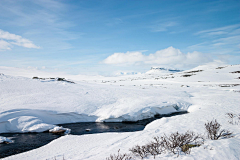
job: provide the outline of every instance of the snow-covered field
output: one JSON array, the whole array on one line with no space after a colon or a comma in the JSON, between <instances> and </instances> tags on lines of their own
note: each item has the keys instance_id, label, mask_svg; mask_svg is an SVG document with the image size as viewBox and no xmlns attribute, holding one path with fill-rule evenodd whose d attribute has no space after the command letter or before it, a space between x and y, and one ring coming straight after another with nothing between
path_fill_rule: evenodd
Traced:
<instances>
[{"instance_id":1,"label":"snow-covered field","mask_svg":"<svg viewBox=\"0 0 240 160\"><path fill-rule=\"evenodd\" d=\"M234 133L234 138L215 140L207 140L202 146L193 148L190 155L181 154L179 157L167 153L159 155L156 159L240 159L240 125L235 125L229 124L226 113L230 113L240 114L240 73L232 73L230 72L240 71L240 65L225 66L205 65L186 71L173 73L169 72L150 71L145 74L130 75L114 77L71 75L66 75L62 73L46 73L35 70L28 70L5 67L0 67L0 133L9 132L40 132L55 128L56 124L78 122L95 121L106 122L135 121L152 117L157 114L166 114L183 110L190 112L187 114L159 119L147 125L143 131L129 133L107 133L77 136L67 135L53 141L47 145L31 151L5 158L6 159L20 159L25 160L40 159L44 160L53 158L60 159L64 158L68 160L86 159L88 160L105 159L111 154L117 154L118 150L122 153L127 153L130 148L137 144L142 145L152 140L152 136L160 136L178 131L182 133L189 130L203 134L205 133L204 124L213 119L217 119L224 129L228 129ZM63 77L76 83L70 83L66 81L58 81L49 77ZM35 76L48 79L31 79ZM147 159L153 159L152 156Z\"/></svg>"}]
</instances>

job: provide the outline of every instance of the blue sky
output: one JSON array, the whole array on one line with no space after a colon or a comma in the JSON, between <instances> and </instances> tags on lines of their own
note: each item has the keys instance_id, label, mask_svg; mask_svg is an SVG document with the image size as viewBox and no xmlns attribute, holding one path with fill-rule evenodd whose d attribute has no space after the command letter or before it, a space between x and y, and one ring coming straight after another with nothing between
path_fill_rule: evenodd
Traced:
<instances>
[{"instance_id":1,"label":"blue sky","mask_svg":"<svg viewBox=\"0 0 240 160\"><path fill-rule=\"evenodd\" d=\"M14 67L37 67L38 69L53 70L58 70L76 74L110 74L122 71L131 72L144 72L150 69L151 66L155 66L172 68L187 69L203 64L218 61L230 64L240 64L240 0L213 1L195 0L191 1L171 0L89 0L70 0L66 1L42 0L0 0L0 65Z\"/></svg>"}]
</instances>

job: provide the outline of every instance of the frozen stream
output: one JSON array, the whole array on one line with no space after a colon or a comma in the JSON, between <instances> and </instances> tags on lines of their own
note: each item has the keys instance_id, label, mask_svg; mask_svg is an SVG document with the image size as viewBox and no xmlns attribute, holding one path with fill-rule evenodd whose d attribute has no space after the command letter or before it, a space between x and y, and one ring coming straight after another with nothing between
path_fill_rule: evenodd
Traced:
<instances>
[{"instance_id":1,"label":"frozen stream","mask_svg":"<svg viewBox=\"0 0 240 160\"><path fill-rule=\"evenodd\" d=\"M184 111L184 112L173 113L173 114L161 116L156 116L155 118L147 119L136 122L111 123L101 123L89 122L75 123L63 124L59 124L59 126L63 126L65 128L70 128L71 130L71 134L76 135L90 134L108 132L130 132L143 130L147 124L158 118L165 117L173 116L188 113ZM0 144L0 158L1 158L27 151L40 147L47 144L53 140L60 137L62 135L51 134L53 133L44 132L46 133L6 133L0 134L0 136L2 136L10 138L15 141L13 142L15 143L5 144Z\"/></svg>"}]
</instances>

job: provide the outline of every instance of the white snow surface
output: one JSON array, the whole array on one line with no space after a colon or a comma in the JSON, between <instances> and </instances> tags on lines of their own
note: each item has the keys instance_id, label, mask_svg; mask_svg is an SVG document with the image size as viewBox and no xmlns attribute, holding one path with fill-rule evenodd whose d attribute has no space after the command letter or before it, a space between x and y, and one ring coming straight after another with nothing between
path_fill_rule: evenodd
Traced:
<instances>
[{"instance_id":1,"label":"white snow surface","mask_svg":"<svg viewBox=\"0 0 240 160\"><path fill-rule=\"evenodd\" d=\"M122 153L129 153L129 149L135 145L143 145L152 140L152 136L160 136L178 131L183 133L189 130L206 135L204 127L205 123L217 118L223 129L227 129L235 133L233 138L214 140L206 140L203 146L192 148L191 154L180 154L179 156L166 153L157 156L156 159L235 159L240 159L240 125L235 125L229 124L226 113L230 113L240 114L240 82L240 73L230 73L236 71L240 71L240 65L219 66L225 68L221 68L205 65L207 66L200 66L191 70L170 74L172 75L150 75L146 74L138 75L115 77L94 77L63 75L62 76L75 82L75 84L53 80L40 80L32 79L25 75L18 77L0 70L0 92L0 132L39 132L54 128L56 124L75 122L98 121L112 121L110 122L130 120L134 121L154 116L156 114L165 114L176 112L178 108L181 110L186 110L190 113L171 117L167 117L156 120L146 126L143 131L122 133L106 133L85 135L77 136L69 135L59 138L44 146L34 150L4 158L4 160L30 160L34 159L43 160L56 158L61 159L73 160L84 159L88 160L105 159L112 154L117 154L118 150ZM4 71L12 70L5 67ZM187 78L182 75L192 75ZM51 77L47 73L45 78ZM154 159L152 156L147 159ZM197 72L190 71L202 70Z\"/></svg>"}]
</instances>

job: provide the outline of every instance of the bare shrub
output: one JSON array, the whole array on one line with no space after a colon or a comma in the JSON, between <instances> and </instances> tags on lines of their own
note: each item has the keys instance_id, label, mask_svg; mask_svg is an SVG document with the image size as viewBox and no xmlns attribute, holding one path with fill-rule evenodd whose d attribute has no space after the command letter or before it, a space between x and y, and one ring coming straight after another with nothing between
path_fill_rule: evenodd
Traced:
<instances>
[{"instance_id":1,"label":"bare shrub","mask_svg":"<svg viewBox=\"0 0 240 160\"><path fill-rule=\"evenodd\" d=\"M141 157L142 159L148 156L149 152L148 153L147 146L146 145L142 146L137 145L132 148L128 150L130 151L137 157Z\"/></svg>"},{"instance_id":2,"label":"bare shrub","mask_svg":"<svg viewBox=\"0 0 240 160\"><path fill-rule=\"evenodd\" d=\"M162 142L165 149L166 149L174 154L178 154L179 156L180 151L182 151L187 154L190 154L190 150L189 149L194 146L201 146L199 145L203 144L204 140L200 135L193 133L195 132L188 131L187 132L182 134L178 132L173 133L168 136L165 135L161 137ZM193 145L190 147L191 143Z\"/></svg>"},{"instance_id":3,"label":"bare shrub","mask_svg":"<svg viewBox=\"0 0 240 160\"><path fill-rule=\"evenodd\" d=\"M146 145L147 147L148 154L149 153L154 156L154 160L155 158L155 156L160 154L165 151L165 149L163 145L163 143L160 139L159 137L153 137L154 141L152 141L148 144Z\"/></svg>"},{"instance_id":4,"label":"bare shrub","mask_svg":"<svg viewBox=\"0 0 240 160\"><path fill-rule=\"evenodd\" d=\"M118 153L117 155L113 154L115 155L110 155L110 157L107 157L106 160L132 160L133 159L130 154L125 154L127 153L121 154L120 155L120 150L119 148Z\"/></svg>"},{"instance_id":5,"label":"bare shrub","mask_svg":"<svg viewBox=\"0 0 240 160\"><path fill-rule=\"evenodd\" d=\"M216 118L215 120L210 121L212 122L205 123L205 130L206 128L208 138L210 138L212 140L216 140L220 138L221 137L225 138L229 138L232 137L232 132L231 132L227 130L221 130L221 125L217 122Z\"/></svg>"},{"instance_id":6,"label":"bare shrub","mask_svg":"<svg viewBox=\"0 0 240 160\"><path fill-rule=\"evenodd\" d=\"M230 113L226 113L226 115L229 119L229 121L228 122L233 125L237 125L240 124L240 114L236 115L238 114Z\"/></svg>"},{"instance_id":7,"label":"bare shrub","mask_svg":"<svg viewBox=\"0 0 240 160\"><path fill-rule=\"evenodd\" d=\"M50 159L45 159L48 160L67 160L64 158L64 154L63 157L59 159L57 158L55 157L57 156L55 156Z\"/></svg>"},{"instance_id":8,"label":"bare shrub","mask_svg":"<svg viewBox=\"0 0 240 160\"><path fill-rule=\"evenodd\" d=\"M134 155L137 157L141 157L142 159L148 156L149 155L153 155L155 160L155 156L160 154L165 150L163 146L163 144L159 137L153 137L153 141L152 141L149 143L145 145L141 146L137 145L130 149L130 150L133 154Z\"/></svg>"},{"instance_id":9,"label":"bare shrub","mask_svg":"<svg viewBox=\"0 0 240 160\"><path fill-rule=\"evenodd\" d=\"M173 133L169 135L170 136L165 135L159 138L160 137L155 137L153 138L154 140L147 144L142 146L137 145L130 149L130 150L136 157L140 157L141 159L145 158L149 155L153 155L155 159L156 155L158 155L166 151L176 154L180 155L179 154L181 151L187 154L190 154L190 148L198 146L200 146L204 141L203 137L190 131L186 131L188 132L182 134L178 132Z\"/></svg>"}]
</instances>

